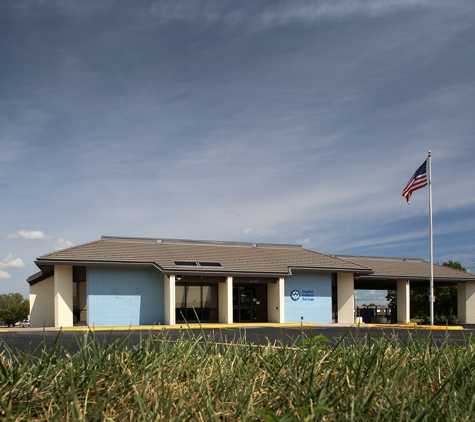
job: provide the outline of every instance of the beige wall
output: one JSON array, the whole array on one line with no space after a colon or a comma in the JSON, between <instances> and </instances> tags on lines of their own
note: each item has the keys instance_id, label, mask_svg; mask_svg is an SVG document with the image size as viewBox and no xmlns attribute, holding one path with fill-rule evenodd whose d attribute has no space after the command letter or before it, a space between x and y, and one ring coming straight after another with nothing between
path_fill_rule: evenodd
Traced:
<instances>
[{"instance_id":1,"label":"beige wall","mask_svg":"<svg viewBox=\"0 0 475 422\"><path fill-rule=\"evenodd\" d=\"M56 265L54 268L54 318L55 327L73 327L73 287L72 266L60 266Z\"/></svg>"},{"instance_id":2,"label":"beige wall","mask_svg":"<svg viewBox=\"0 0 475 422\"><path fill-rule=\"evenodd\" d=\"M232 299L233 287L233 277L227 277L225 283L218 283L218 301L219 307L218 311L220 323L225 323L229 324L233 323L233 303Z\"/></svg>"},{"instance_id":3,"label":"beige wall","mask_svg":"<svg viewBox=\"0 0 475 422\"><path fill-rule=\"evenodd\" d=\"M55 323L54 312L54 277L50 277L29 287L30 292L29 296L30 306L30 323L32 328L53 327Z\"/></svg>"},{"instance_id":4,"label":"beige wall","mask_svg":"<svg viewBox=\"0 0 475 422\"><path fill-rule=\"evenodd\" d=\"M475 324L475 282L468 282L464 283L458 283L458 319L459 323Z\"/></svg>"},{"instance_id":5,"label":"beige wall","mask_svg":"<svg viewBox=\"0 0 475 422\"><path fill-rule=\"evenodd\" d=\"M409 280L397 280L397 323L410 323L410 284Z\"/></svg>"},{"instance_id":6,"label":"beige wall","mask_svg":"<svg viewBox=\"0 0 475 422\"><path fill-rule=\"evenodd\" d=\"M337 273L337 297L338 319L338 323L354 323L354 281L352 273Z\"/></svg>"},{"instance_id":7,"label":"beige wall","mask_svg":"<svg viewBox=\"0 0 475 422\"><path fill-rule=\"evenodd\" d=\"M280 277L276 283L269 283L267 288L268 300L268 322L283 323L284 321L284 295L285 279Z\"/></svg>"}]
</instances>

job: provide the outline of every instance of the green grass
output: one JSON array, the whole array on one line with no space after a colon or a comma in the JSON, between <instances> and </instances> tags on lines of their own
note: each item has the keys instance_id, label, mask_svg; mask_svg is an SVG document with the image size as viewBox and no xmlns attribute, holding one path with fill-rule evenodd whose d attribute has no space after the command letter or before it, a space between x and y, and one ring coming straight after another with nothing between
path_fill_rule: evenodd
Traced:
<instances>
[{"instance_id":1,"label":"green grass","mask_svg":"<svg viewBox=\"0 0 475 422\"><path fill-rule=\"evenodd\" d=\"M128 421L181 420L204 421L311 421L315 420L336 421L465 421L475 420L475 342L469 337L462 345L448 339L438 344L432 338L411 339L403 344L394 336L376 340L352 338L348 335L332 347L324 337L304 338L289 346L268 345L257 347L240 338L229 346L203 335L170 341L165 332L142 340L138 346L130 347L126 338L106 344L99 342L93 335L77 337L80 351L70 356L61 346L61 333L52 349L15 353L4 344L0 360L0 420Z\"/></svg>"}]
</instances>

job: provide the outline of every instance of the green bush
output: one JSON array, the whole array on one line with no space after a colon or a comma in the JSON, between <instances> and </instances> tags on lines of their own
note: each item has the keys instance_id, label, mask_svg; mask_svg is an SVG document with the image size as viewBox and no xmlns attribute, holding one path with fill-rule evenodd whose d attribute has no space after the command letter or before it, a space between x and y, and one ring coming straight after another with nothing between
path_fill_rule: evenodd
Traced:
<instances>
[{"instance_id":1,"label":"green bush","mask_svg":"<svg viewBox=\"0 0 475 422\"><path fill-rule=\"evenodd\" d=\"M12 293L8 294L4 294L0 295L0 320L4 321L8 326L14 326L18 322L25 320L29 314L29 301L23 298L23 296L19 293Z\"/></svg>"}]
</instances>

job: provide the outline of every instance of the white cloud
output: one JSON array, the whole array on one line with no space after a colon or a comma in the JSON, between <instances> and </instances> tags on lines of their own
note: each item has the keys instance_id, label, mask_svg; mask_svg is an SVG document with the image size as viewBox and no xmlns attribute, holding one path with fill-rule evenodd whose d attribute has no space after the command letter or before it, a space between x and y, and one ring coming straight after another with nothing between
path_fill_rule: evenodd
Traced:
<instances>
[{"instance_id":1,"label":"white cloud","mask_svg":"<svg viewBox=\"0 0 475 422\"><path fill-rule=\"evenodd\" d=\"M11 276L9 272L3 270L10 268L21 268L25 267L25 265L22 259L17 257L15 257L10 253L9 252L8 256L0 261L0 279L7 279L11 278Z\"/></svg>"},{"instance_id":2,"label":"white cloud","mask_svg":"<svg viewBox=\"0 0 475 422\"><path fill-rule=\"evenodd\" d=\"M425 0L389 0L382 2L379 0L368 0L363 2L359 2L352 0L326 0L328 1L312 2L288 3L284 6L278 5L267 9L262 16L262 21L268 25L284 24L293 21L314 21L320 19L337 19L354 15L364 15L372 17L376 17L392 13L397 10L411 8L412 10L415 6L426 7L435 7L438 2Z\"/></svg>"},{"instance_id":3,"label":"white cloud","mask_svg":"<svg viewBox=\"0 0 475 422\"><path fill-rule=\"evenodd\" d=\"M255 230L252 228L244 228L243 230L243 234L249 234L253 232Z\"/></svg>"},{"instance_id":4,"label":"white cloud","mask_svg":"<svg viewBox=\"0 0 475 422\"><path fill-rule=\"evenodd\" d=\"M50 240L53 238L50 236L46 236L43 232L38 230L34 231L21 230L18 232L13 234L9 234L6 238L20 238L24 240Z\"/></svg>"},{"instance_id":5,"label":"white cloud","mask_svg":"<svg viewBox=\"0 0 475 422\"><path fill-rule=\"evenodd\" d=\"M33 231L21 230L16 233L11 234L7 235L7 238L19 238L23 240L31 241L42 240L48 240L46 241L56 240L54 247L55 250L59 250L71 247L75 245L72 241L66 240L62 238L56 239L52 236L46 236L43 231ZM24 264L20 258L15 259L20 261L23 268ZM10 253L9 258L13 258ZM0 269L2 267L0 262Z\"/></svg>"},{"instance_id":6,"label":"white cloud","mask_svg":"<svg viewBox=\"0 0 475 422\"><path fill-rule=\"evenodd\" d=\"M148 11L149 15L163 18L190 21L198 21L209 23L220 21L232 26L251 22L258 28L276 25L282 25L291 22L310 22L325 19L339 19L350 16L361 15L376 17L389 14L399 10L410 9L417 7L432 8L445 6L442 1L430 0L387 0L383 2L379 0L356 1L352 0L335 0L288 2L284 4L277 2L266 7L236 7L231 11L225 2L202 2L194 0L185 0L178 2L171 0L160 0L152 3Z\"/></svg>"},{"instance_id":7,"label":"white cloud","mask_svg":"<svg viewBox=\"0 0 475 422\"><path fill-rule=\"evenodd\" d=\"M10 252L7 257L0 261L0 269L15 268L22 268L26 266L21 258L14 257Z\"/></svg>"},{"instance_id":8,"label":"white cloud","mask_svg":"<svg viewBox=\"0 0 475 422\"><path fill-rule=\"evenodd\" d=\"M0 271L0 279L9 279L11 276L8 272L1 270Z\"/></svg>"},{"instance_id":9,"label":"white cloud","mask_svg":"<svg viewBox=\"0 0 475 422\"><path fill-rule=\"evenodd\" d=\"M57 250L65 249L76 245L72 242L61 238L57 240L57 241L55 244L54 249Z\"/></svg>"},{"instance_id":10,"label":"white cloud","mask_svg":"<svg viewBox=\"0 0 475 422\"><path fill-rule=\"evenodd\" d=\"M297 242L295 243L302 245L308 245L310 243L310 239L308 238L304 238L306 239L297 240Z\"/></svg>"}]
</instances>

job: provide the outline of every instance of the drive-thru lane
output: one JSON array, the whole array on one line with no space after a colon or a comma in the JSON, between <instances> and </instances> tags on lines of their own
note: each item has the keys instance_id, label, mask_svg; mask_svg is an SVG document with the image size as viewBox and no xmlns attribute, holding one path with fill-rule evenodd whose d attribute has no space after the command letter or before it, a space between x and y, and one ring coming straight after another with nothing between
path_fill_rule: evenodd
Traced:
<instances>
[{"instance_id":1,"label":"drive-thru lane","mask_svg":"<svg viewBox=\"0 0 475 422\"><path fill-rule=\"evenodd\" d=\"M448 331L442 330L427 330L390 327L386 328L370 326L343 326L336 324L318 326L312 326L288 325L279 327L262 325L250 326L226 326L222 328L210 327L193 328L153 329L145 330L132 327L128 329L115 329L77 330L59 331L55 329L47 329L43 330L23 328L0 330L0 349L4 350L6 346L13 351L36 351L36 355L49 350L56 343L60 343L70 354L78 351L85 335L90 339L94 336L100 343L107 344L120 340L124 346L131 347L139 343L142 338L151 338L155 341L166 341L175 342L182 337L199 339L199 342L211 337L221 344L235 344L240 341L256 345L293 345L303 337L312 337L322 334L328 338L334 344L344 337L348 340L355 339L377 339L385 336L396 337L403 342L412 339L418 340L431 336L439 342L447 338L459 342L464 342L468 335L475 335L475 325L466 325L463 330Z\"/></svg>"}]
</instances>

